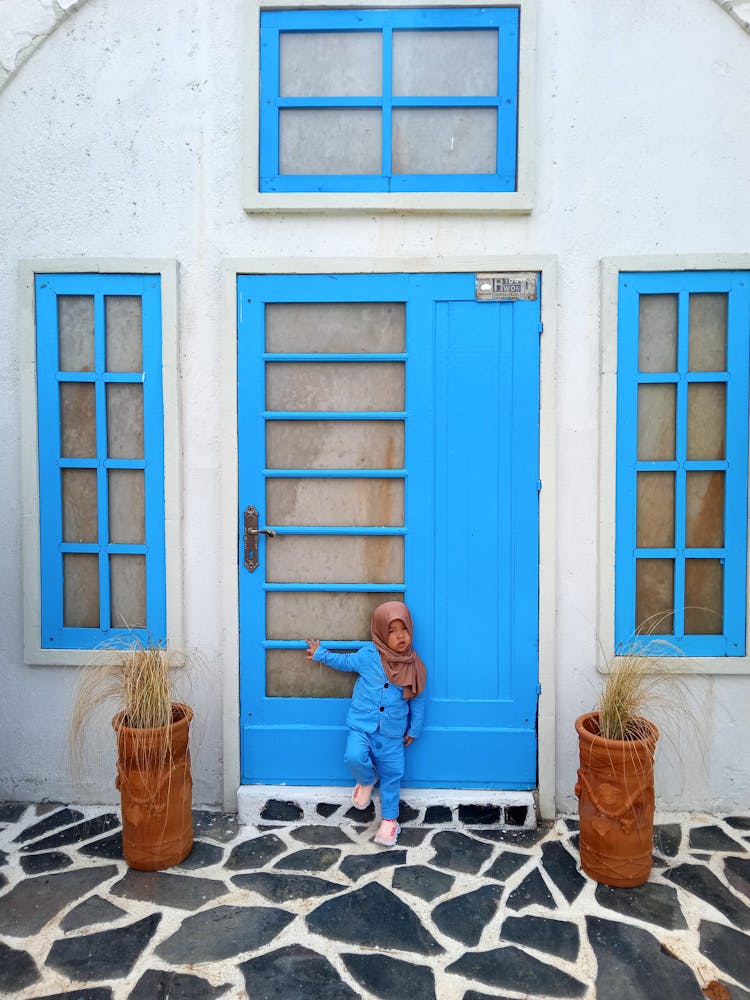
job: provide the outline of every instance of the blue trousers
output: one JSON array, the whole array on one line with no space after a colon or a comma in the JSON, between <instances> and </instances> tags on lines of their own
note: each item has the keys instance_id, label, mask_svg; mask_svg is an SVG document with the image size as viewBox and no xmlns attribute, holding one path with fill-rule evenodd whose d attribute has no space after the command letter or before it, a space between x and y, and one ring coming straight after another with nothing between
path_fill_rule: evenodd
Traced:
<instances>
[{"instance_id":1,"label":"blue trousers","mask_svg":"<svg viewBox=\"0 0 750 1000\"><path fill-rule=\"evenodd\" d=\"M384 737L377 731L369 734L356 729L349 729L345 755L345 762L354 775L357 783L371 786L379 777L381 801L381 817L387 819L397 819L399 812L400 786L404 771L404 749L402 737Z\"/></svg>"}]
</instances>

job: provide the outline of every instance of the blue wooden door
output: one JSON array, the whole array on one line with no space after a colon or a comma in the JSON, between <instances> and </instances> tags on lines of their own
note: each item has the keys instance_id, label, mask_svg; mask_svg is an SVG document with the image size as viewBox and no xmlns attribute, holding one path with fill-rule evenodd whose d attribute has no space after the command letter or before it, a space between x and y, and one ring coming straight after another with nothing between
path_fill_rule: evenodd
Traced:
<instances>
[{"instance_id":1,"label":"blue wooden door","mask_svg":"<svg viewBox=\"0 0 750 1000\"><path fill-rule=\"evenodd\" d=\"M538 557L539 301L477 302L474 274L392 275L241 276L238 280L238 353L241 754L244 783L345 784L351 780L342 762L346 712L352 679L306 660L304 638L314 635L333 648L352 649L369 638L367 625L372 607L384 599L405 599L415 621L415 645L430 670L426 732L407 752L406 786L528 788L536 785L536 706L538 690Z\"/></svg>"}]
</instances>

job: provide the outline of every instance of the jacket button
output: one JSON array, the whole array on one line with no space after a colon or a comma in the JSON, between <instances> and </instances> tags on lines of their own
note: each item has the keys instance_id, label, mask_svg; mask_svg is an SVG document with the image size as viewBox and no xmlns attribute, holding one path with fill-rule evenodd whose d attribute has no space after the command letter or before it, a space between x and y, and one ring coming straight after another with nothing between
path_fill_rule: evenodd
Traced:
<instances>
[{"instance_id":1,"label":"jacket button","mask_svg":"<svg viewBox=\"0 0 750 1000\"><path fill-rule=\"evenodd\" d=\"M387 682L384 683L384 688L388 688L389 687L389 683Z\"/></svg>"},{"instance_id":2,"label":"jacket button","mask_svg":"<svg viewBox=\"0 0 750 1000\"><path fill-rule=\"evenodd\" d=\"M384 706L380 706L379 710L382 712L384 711Z\"/></svg>"}]
</instances>

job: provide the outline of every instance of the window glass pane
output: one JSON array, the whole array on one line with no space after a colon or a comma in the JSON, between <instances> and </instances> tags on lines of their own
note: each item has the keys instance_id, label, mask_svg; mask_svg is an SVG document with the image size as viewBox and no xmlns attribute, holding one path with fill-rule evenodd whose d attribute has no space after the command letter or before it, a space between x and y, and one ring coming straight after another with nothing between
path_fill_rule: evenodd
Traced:
<instances>
[{"instance_id":1,"label":"window glass pane","mask_svg":"<svg viewBox=\"0 0 750 1000\"><path fill-rule=\"evenodd\" d=\"M285 650L268 650L266 654L266 692L267 697L350 698L356 678L355 674L343 673L327 667L321 663L308 661L303 650Z\"/></svg>"},{"instance_id":2,"label":"window glass pane","mask_svg":"<svg viewBox=\"0 0 750 1000\"><path fill-rule=\"evenodd\" d=\"M371 640L370 623L372 612L377 605L389 601L402 601L403 593L380 593L271 592L266 595L266 635L271 640L303 639L313 636L330 641Z\"/></svg>"},{"instance_id":3,"label":"window glass pane","mask_svg":"<svg viewBox=\"0 0 750 1000\"><path fill-rule=\"evenodd\" d=\"M60 382L60 391L61 456L72 458L96 458L96 412L95 389L93 383Z\"/></svg>"},{"instance_id":4,"label":"window glass pane","mask_svg":"<svg viewBox=\"0 0 750 1000\"><path fill-rule=\"evenodd\" d=\"M678 296L674 294L640 294L639 299L638 359L639 370L643 372L675 372L677 367Z\"/></svg>"},{"instance_id":5,"label":"window glass pane","mask_svg":"<svg viewBox=\"0 0 750 1000\"><path fill-rule=\"evenodd\" d=\"M112 627L117 628L145 628L147 624L146 617L146 560L144 555L119 555L110 555L110 608Z\"/></svg>"},{"instance_id":6,"label":"window glass pane","mask_svg":"<svg viewBox=\"0 0 750 1000\"><path fill-rule=\"evenodd\" d=\"M647 634L663 635L673 633L674 583L674 561L666 559L638 559L636 563L636 617L637 631Z\"/></svg>"},{"instance_id":7,"label":"window glass pane","mask_svg":"<svg viewBox=\"0 0 750 1000\"><path fill-rule=\"evenodd\" d=\"M281 525L338 526L402 526L404 522L404 480L394 479L285 479L267 479L266 488L266 519L270 524Z\"/></svg>"},{"instance_id":8,"label":"window glass pane","mask_svg":"<svg viewBox=\"0 0 750 1000\"><path fill-rule=\"evenodd\" d=\"M379 96L382 92L382 37L380 32L345 32L281 32L280 37L280 94L285 97L298 96Z\"/></svg>"},{"instance_id":9,"label":"window glass pane","mask_svg":"<svg viewBox=\"0 0 750 1000\"><path fill-rule=\"evenodd\" d=\"M685 634L721 634L723 630L723 569L721 561L717 559L687 559L685 565Z\"/></svg>"},{"instance_id":10,"label":"window glass pane","mask_svg":"<svg viewBox=\"0 0 750 1000\"><path fill-rule=\"evenodd\" d=\"M63 541L74 543L96 543L98 539L97 471L93 469L68 469L61 469L62 502L63 512Z\"/></svg>"},{"instance_id":11,"label":"window glass pane","mask_svg":"<svg viewBox=\"0 0 750 1000\"><path fill-rule=\"evenodd\" d=\"M266 305L266 350L270 352L291 353L387 353L403 352L405 348L405 307L403 303L275 303Z\"/></svg>"},{"instance_id":12,"label":"window glass pane","mask_svg":"<svg viewBox=\"0 0 750 1000\"><path fill-rule=\"evenodd\" d=\"M105 296L106 367L109 372L137 372L142 370L142 301L140 296Z\"/></svg>"},{"instance_id":13,"label":"window glass pane","mask_svg":"<svg viewBox=\"0 0 750 1000\"><path fill-rule=\"evenodd\" d=\"M265 554L268 582L371 583L403 583L403 538L383 536L278 536L266 542Z\"/></svg>"},{"instance_id":14,"label":"window glass pane","mask_svg":"<svg viewBox=\"0 0 750 1000\"><path fill-rule=\"evenodd\" d=\"M686 546L693 548L702 548L723 547L724 541L725 473L720 471L687 472L686 479Z\"/></svg>"},{"instance_id":15,"label":"window glass pane","mask_svg":"<svg viewBox=\"0 0 750 1000\"><path fill-rule=\"evenodd\" d=\"M64 553L63 558L63 623L66 628L100 628L99 599L99 559L96 554L82 553Z\"/></svg>"},{"instance_id":16,"label":"window glass pane","mask_svg":"<svg viewBox=\"0 0 750 1000\"><path fill-rule=\"evenodd\" d=\"M675 384L651 384L638 386L638 461L668 461L675 459L675 411L676 389Z\"/></svg>"},{"instance_id":17,"label":"window glass pane","mask_svg":"<svg viewBox=\"0 0 750 1000\"><path fill-rule=\"evenodd\" d=\"M144 475L142 470L113 469L108 471L109 497L109 536L111 542L126 544L145 544L145 508Z\"/></svg>"},{"instance_id":18,"label":"window glass pane","mask_svg":"<svg viewBox=\"0 0 750 1000\"><path fill-rule=\"evenodd\" d=\"M401 108L393 110L393 174L490 174L496 172L497 154L497 111L491 108Z\"/></svg>"},{"instance_id":19,"label":"window glass pane","mask_svg":"<svg viewBox=\"0 0 750 1000\"><path fill-rule=\"evenodd\" d=\"M269 421L266 425L267 467L271 469L389 469L404 468L404 424L400 421L345 421L306 420L302 421Z\"/></svg>"},{"instance_id":20,"label":"window glass pane","mask_svg":"<svg viewBox=\"0 0 750 1000\"><path fill-rule=\"evenodd\" d=\"M144 457L143 394L141 384L125 383L111 383L106 386L108 454L109 458L124 458L137 459Z\"/></svg>"},{"instance_id":21,"label":"window glass pane","mask_svg":"<svg viewBox=\"0 0 750 1000\"><path fill-rule=\"evenodd\" d=\"M636 545L640 548L668 548L674 545L675 494L674 485L674 474L669 472L637 473L637 520Z\"/></svg>"},{"instance_id":22,"label":"window glass pane","mask_svg":"<svg viewBox=\"0 0 750 1000\"><path fill-rule=\"evenodd\" d=\"M94 296L57 295L59 365L60 371L94 371Z\"/></svg>"},{"instance_id":23,"label":"window glass pane","mask_svg":"<svg viewBox=\"0 0 750 1000\"><path fill-rule=\"evenodd\" d=\"M397 96L491 96L497 94L498 78L498 36L496 30L397 31L393 32L393 93Z\"/></svg>"},{"instance_id":24,"label":"window glass pane","mask_svg":"<svg viewBox=\"0 0 750 1000\"><path fill-rule=\"evenodd\" d=\"M382 166L381 155L382 122L380 109L357 108L351 109L334 108L288 109L279 112L279 174L284 175L297 175L380 174Z\"/></svg>"},{"instance_id":25,"label":"window glass pane","mask_svg":"<svg viewBox=\"0 0 750 1000\"><path fill-rule=\"evenodd\" d=\"M695 383L688 386L688 427L687 458L691 460L722 460L725 456L726 398L726 385L722 383Z\"/></svg>"},{"instance_id":26,"label":"window glass pane","mask_svg":"<svg viewBox=\"0 0 750 1000\"><path fill-rule=\"evenodd\" d=\"M268 410L296 412L321 410L363 412L402 410L404 405L404 367L402 363L319 363L267 363L266 368L266 405Z\"/></svg>"},{"instance_id":27,"label":"window glass pane","mask_svg":"<svg viewBox=\"0 0 750 1000\"><path fill-rule=\"evenodd\" d=\"M727 331L727 293L701 293L690 295L689 306L689 371L726 371Z\"/></svg>"}]
</instances>

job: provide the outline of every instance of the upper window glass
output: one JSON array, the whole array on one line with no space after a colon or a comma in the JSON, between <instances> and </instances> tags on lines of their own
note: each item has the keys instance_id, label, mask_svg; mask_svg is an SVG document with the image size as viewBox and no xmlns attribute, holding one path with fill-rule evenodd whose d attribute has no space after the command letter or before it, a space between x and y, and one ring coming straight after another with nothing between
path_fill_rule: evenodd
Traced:
<instances>
[{"instance_id":1,"label":"upper window glass","mask_svg":"<svg viewBox=\"0 0 750 1000\"><path fill-rule=\"evenodd\" d=\"M263 11L260 16L260 192L515 192L517 187L519 7L497 8L425 8L405 10L356 9Z\"/></svg>"}]
</instances>

